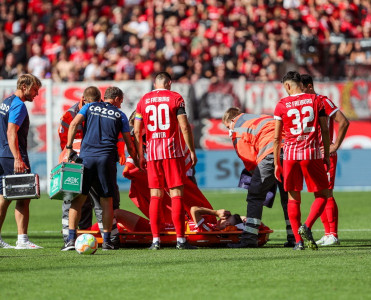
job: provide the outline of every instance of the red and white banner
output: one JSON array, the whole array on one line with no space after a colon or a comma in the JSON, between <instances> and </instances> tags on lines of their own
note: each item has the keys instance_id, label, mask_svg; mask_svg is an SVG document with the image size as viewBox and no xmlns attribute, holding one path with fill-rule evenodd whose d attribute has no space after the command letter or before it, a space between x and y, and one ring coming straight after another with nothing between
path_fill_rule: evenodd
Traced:
<instances>
[{"instance_id":1,"label":"red and white banner","mask_svg":"<svg viewBox=\"0 0 371 300\"><path fill-rule=\"evenodd\" d=\"M187 113L194 127L194 132L197 148L223 150L233 148L228 136L228 132L221 122L221 118L225 110L231 106L240 106L244 112L258 114L273 114L276 103L287 95L281 83L277 82L269 83L256 83L237 80L216 84L204 79L192 85L179 83L174 83L172 89L180 93L186 101ZM45 84L40 90L33 103L27 103L31 122L30 126L29 143L30 152L46 152L46 101L51 101L53 125L53 153L59 154L59 144L57 130L60 118L64 112L81 98L84 89L90 85L95 85L100 89L103 97L105 90L110 86L117 86L123 90L125 95L122 109L128 117L135 110L137 102L145 93L150 91L152 87L151 81L122 81L118 82L103 82L51 83L51 99L47 100L48 93ZM315 88L317 93L328 96L343 112L352 121L343 144L342 148L350 149L355 148L371 148L371 82L360 80L355 81L343 82L315 83ZM3 80L0 85L0 97L3 99L13 93L16 87L16 80L7 81Z\"/></svg>"},{"instance_id":2,"label":"red and white banner","mask_svg":"<svg viewBox=\"0 0 371 300\"><path fill-rule=\"evenodd\" d=\"M316 92L322 95L326 95L338 106L351 122L348 131L341 148L347 149L362 148L371 148L371 82L362 80L357 81L325 83L314 83ZM269 83L261 83L247 82L245 85L245 95L241 98L241 109L247 113L258 114L266 114L273 115L274 110L277 103L280 99L287 96L282 84L277 82ZM221 119L201 119L196 122L196 135L198 139L197 146L203 149L212 150L230 149L233 148L228 137L228 132L221 123ZM335 122L335 130L337 133L337 127ZM197 109L202 110L202 106Z\"/></svg>"},{"instance_id":3,"label":"red and white banner","mask_svg":"<svg viewBox=\"0 0 371 300\"><path fill-rule=\"evenodd\" d=\"M350 125L347 132L346 136L343 141L341 147L343 149L371 149L371 121L350 121ZM337 124L335 122L335 132L337 132L338 128Z\"/></svg>"},{"instance_id":4,"label":"red and white banner","mask_svg":"<svg viewBox=\"0 0 371 300\"><path fill-rule=\"evenodd\" d=\"M315 89L318 94L325 95L333 101L350 120L371 119L371 82L360 80L357 81L327 83L314 83ZM245 108L246 112L257 114L273 114L275 106L280 99L287 96L287 94L281 83L258 83L248 82L245 86L245 98L241 104Z\"/></svg>"}]
</instances>

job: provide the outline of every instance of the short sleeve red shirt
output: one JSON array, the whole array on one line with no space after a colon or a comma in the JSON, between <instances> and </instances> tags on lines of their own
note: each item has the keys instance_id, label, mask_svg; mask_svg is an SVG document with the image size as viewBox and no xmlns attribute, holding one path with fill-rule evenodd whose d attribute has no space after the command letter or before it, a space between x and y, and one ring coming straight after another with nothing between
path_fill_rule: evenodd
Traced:
<instances>
[{"instance_id":1,"label":"short sleeve red shirt","mask_svg":"<svg viewBox=\"0 0 371 300\"><path fill-rule=\"evenodd\" d=\"M337 106L328 98L325 96L320 96L320 97L322 100L324 106L325 112L328 117L328 125L330 138L330 142L333 142L334 134L334 122L332 116L339 110ZM321 142L321 146L323 146L322 143L322 136L319 130L319 139Z\"/></svg>"},{"instance_id":2,"label":"short sleeve red shirt","mask_svg":"<svg viewBox=\"0 0 371 300\"><path fill-rule=\"evenodd\" d=\"M141 118L143 122L146 133L146 141L147 159L148 161L165 159L185 156L185 150L184 145L182 142L182 135L178 123L177 116L177 112L180 107L185 107L184 101L180 94L164 89L158 89L144 95L137 105L136 118Z\"/></svg>"},{"instance_id":3,"label":"short sleeve red shirt","mask_svg":"<svg viewBox=\"0 0 371 300\"><path fill-rule=\"evenodd\" d=\"M292 95L288 97L281 99L275 108L274 117L277 120L282 120L283 124L283 129L285 134L284 153L284 160L308 160L321 159L320 142L318 138L319 122L319 113L323 108L323 104L322 100L318 95L301 93L303 94Z\"/></svg>"}]
</instances>

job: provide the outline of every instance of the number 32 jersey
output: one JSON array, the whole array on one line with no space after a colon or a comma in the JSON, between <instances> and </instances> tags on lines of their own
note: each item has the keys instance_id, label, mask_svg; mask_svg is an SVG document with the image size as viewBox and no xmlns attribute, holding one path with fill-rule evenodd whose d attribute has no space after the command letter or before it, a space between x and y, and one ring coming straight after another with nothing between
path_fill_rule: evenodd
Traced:
<instances>
[{"instance_id":1,"label":"number 32 jersey","mask_svg":"<svg viewBox=\"0 0 371 300\"><path fill-rule=\"evenodd\" d=\"M324 114L324 108L322 100L319 96L312 94L306 94L303 93L294 95L281 99L275 108L274 117L277 120L282 120L283 124L283 129L285 133L284 152L284 160L306 160L321 159L322 157L320 149L320 144L318 131L319 129L319 120L320 112Z\"/></svg>"},{"instance_id":2,"label":"number 32 jersey","mask_svg":"<svg viewBox=\"0 0 371 300\"><path fill-rule=\"evenodd\" d=\"M142 119L146 133L146 144L147 160L150 161L181 157L185 156L185 150L182 141L182 134L179 127L177 116L180 113L185 114L185 105L184 100L179 93L164 89L157 89L144 95L138 103L136 111L136 119Z\"/></svg>"}]
</instances>

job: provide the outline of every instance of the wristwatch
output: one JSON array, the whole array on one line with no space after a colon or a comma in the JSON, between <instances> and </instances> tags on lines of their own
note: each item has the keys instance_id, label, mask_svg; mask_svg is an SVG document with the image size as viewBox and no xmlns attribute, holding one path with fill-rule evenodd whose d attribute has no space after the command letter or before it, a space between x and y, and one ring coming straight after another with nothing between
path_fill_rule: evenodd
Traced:
<instances>
[{"instance_id":1,"label":"wristwatch","mask_svg":"<svg viewBox=\"0 0 371 300\"><path fill-rule=\"evenodd\" d=\"M72 145L70 146L66 145L66 149L73 149Z\"/></svg>"}]
</instances>

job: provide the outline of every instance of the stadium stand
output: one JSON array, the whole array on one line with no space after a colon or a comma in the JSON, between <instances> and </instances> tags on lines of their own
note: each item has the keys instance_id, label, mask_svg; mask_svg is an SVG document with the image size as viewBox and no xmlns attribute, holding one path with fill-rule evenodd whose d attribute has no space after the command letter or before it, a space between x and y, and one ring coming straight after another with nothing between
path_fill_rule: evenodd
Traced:
<instances>
[{"instance_id":1,"label":"stadium stand","mask_svg":"<svg viewBox=\"0 0 371 300\"><path fill-rule=\"evenodd\" d=\"M0 1L0 77L4 79L15 78L25 72L33 72L42 77L62 81L149 79L152 73L164 68L179 82L194 82L201 78L211 78L219 68L224 69L228 79L243 76L248 80L271 81L277 80L290 68L294 67L302 73L309 73L319 79L337 80L371 76L371 5L369 0L222 0L148 0L89 0L32 0Z\"/></svg>"}]
</instances>

